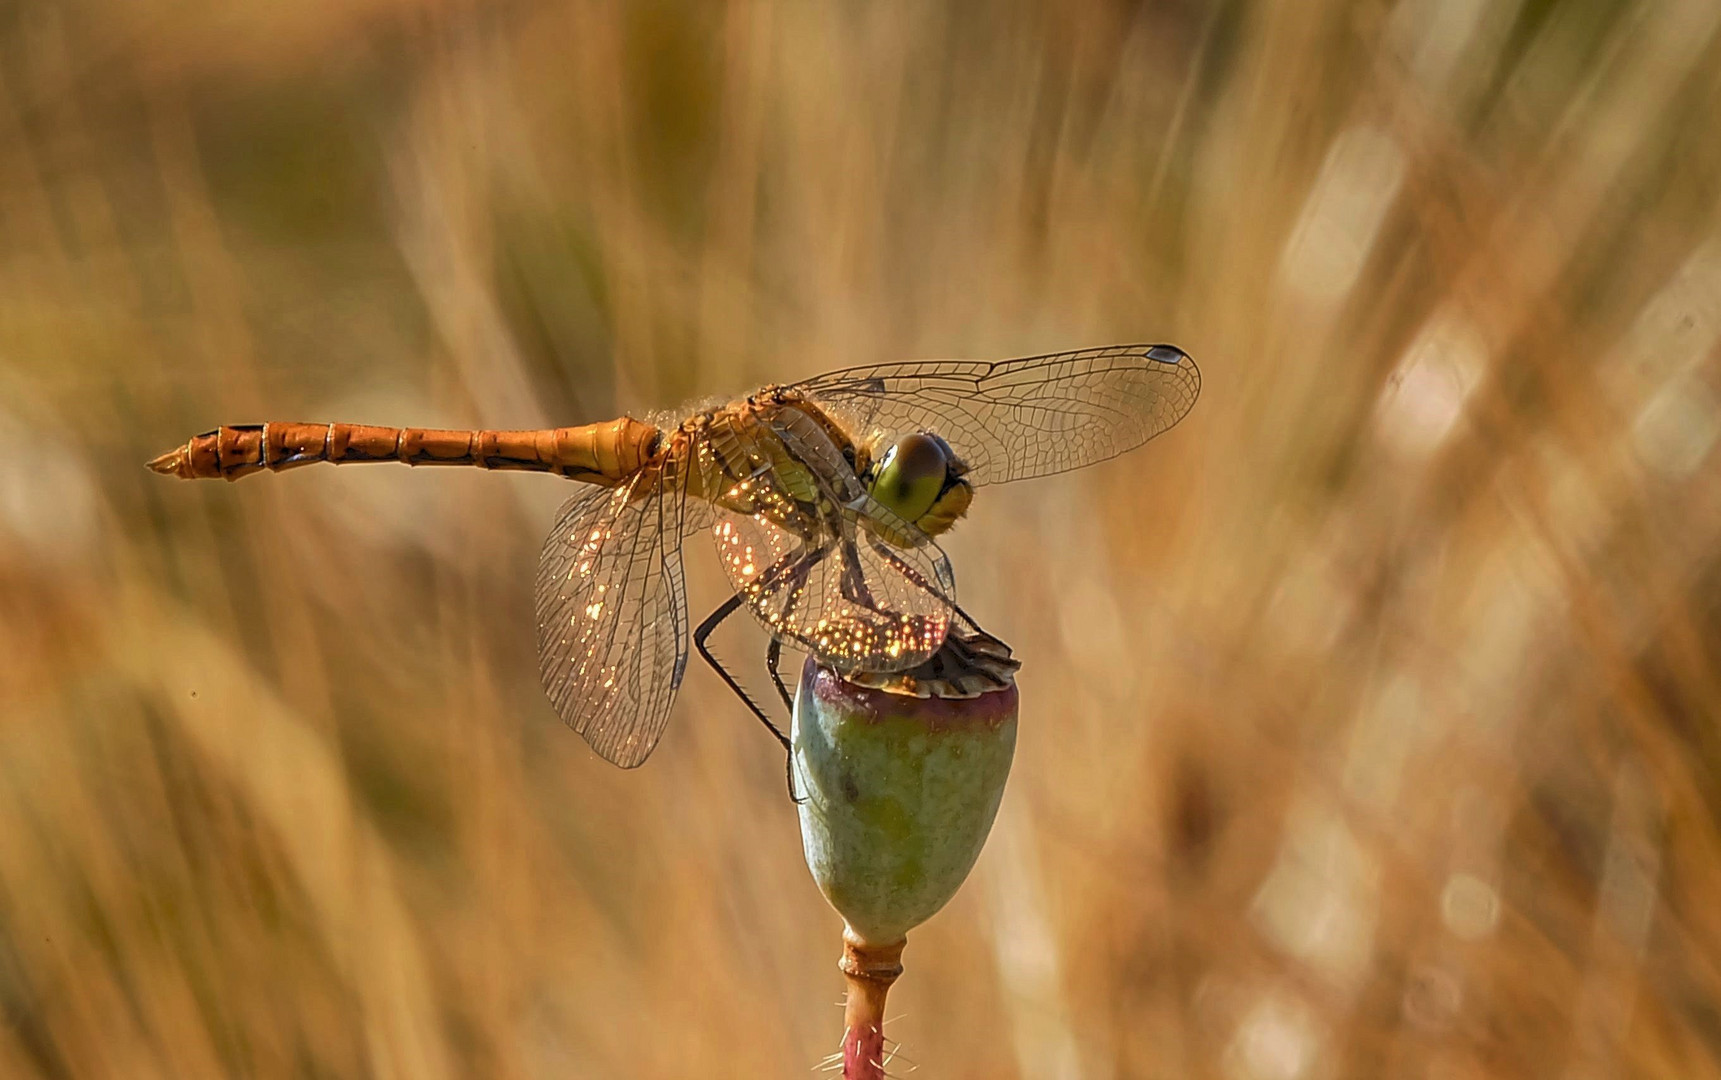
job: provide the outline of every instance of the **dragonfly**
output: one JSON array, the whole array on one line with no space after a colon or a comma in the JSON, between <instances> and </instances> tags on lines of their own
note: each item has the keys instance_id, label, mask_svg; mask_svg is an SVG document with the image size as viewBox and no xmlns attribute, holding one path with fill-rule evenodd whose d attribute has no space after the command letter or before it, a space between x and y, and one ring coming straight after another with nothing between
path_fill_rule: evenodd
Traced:
<instances>
[{"instance_id":1,"label":"dragonfly","mask_svg":"<svg viewBox=\"0 0 1721 1080\"><path fill-rule=\"evenodd\" d=\"M642 764L663 736L693 645L784 747L790 740L709 650L709 637L726 618L745 607L768 634L767 666L786 707L793 701L778 672L782 648L796 648L867 684L959 695L986 688L941 678L941 649L1002 648L956 605L953 568L937 541L964 516L978 488L1071 471L1124 454L1171 428L1190 411L1200 391L1200 371L1183 349L1136 343L996 361L948 360L905 361L842 369L793 383L773 384L725 404L688 410L672 427L626 417L582 426L520 431L399 428L337 423L276 422L218 427L149 462L151 470L181 478L237 478L318 463L396 462L546 472L584 485L560 507L543 547L535 587L539 670L546 695L560 717L602 757L626 769ZM686 536L710 533L733 594L696 628L691 627L682 556Z\"/></svg>"}]
</instances>

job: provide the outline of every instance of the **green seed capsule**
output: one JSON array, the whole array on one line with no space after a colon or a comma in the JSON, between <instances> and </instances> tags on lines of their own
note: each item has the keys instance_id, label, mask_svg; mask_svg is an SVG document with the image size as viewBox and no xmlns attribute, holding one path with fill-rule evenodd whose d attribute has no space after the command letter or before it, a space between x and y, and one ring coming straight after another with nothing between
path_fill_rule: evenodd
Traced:
<instances>
[{"instance_id":1,"label":"green seed capsule","mask_svg":"<svg viewBox=\"0 0 1721 1080\"><path fill-rule=\"evenodd\" d=\"M1014 752L1018 699L1010 660L999 689L964 698L918 697L855 685L809 659L803 671L795 704L792 737L805 856L820 889L859 939L876 944L894 942L945 906L976 861L998 809Z\"/></svg>"}]
</instances>

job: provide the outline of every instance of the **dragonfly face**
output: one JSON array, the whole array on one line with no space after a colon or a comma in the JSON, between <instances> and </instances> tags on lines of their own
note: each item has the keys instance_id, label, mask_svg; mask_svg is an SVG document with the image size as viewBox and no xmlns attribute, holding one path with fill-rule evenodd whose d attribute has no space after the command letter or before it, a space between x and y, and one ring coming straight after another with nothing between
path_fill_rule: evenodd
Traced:
<instances>
[{"instance_id":1,"label":"dragonfly face","mask_svg":"<svg viewBox=\"0 0 1721 1080\"><path fill-rule=\"evenodd\" d=\"M900 519L911 524L925 537L935 537L947 531L966 511L972 499L972 486L963 478L968 468L944 439L935 433L918 431L906 434L887 446L874 463L876 445L883 440L875 439L862 446L856 468L861 482L871 496ZM913 546L889 535L880 533L898 546Z\"/></svg>"}]
</instances>

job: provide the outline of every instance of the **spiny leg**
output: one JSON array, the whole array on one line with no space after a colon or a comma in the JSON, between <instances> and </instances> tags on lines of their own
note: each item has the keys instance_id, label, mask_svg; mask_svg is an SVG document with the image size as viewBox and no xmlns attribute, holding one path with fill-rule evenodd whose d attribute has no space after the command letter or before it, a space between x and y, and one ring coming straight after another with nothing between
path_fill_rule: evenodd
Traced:
<instances>
[{"instance_id":1,"label":"spiny leg","mask_svg":"<svg viewBox=\"0 0 1721 1080\"><path fill-rule=\"evenodd\" d=\"M712 632L744 603L743 594L735 593L694 631L694 642L701 656L717 673L724 682L768 729L784 748L787 787L792 801L798 804L803 801L796 791L792 746L789 739L711 653L706 643ZM772 586L787 570L796 580L796 587L803 584L810 571L826 554L821 550L808 554L802 549L784 556L761 574L758 583L761 588ZM771 669L772 678L792 715L792 701L774 665ZM780 639L773 635L770 648L780 653Z\"/></svg>"},{"instance_id":2,"label":"spiny leg","mask_svg":"<svg viewBox=\"0 0 1721 1080\"><path fill-rule=\"evenodd\" d=\"M744 597L738 593L733 595L708 616L694 632L693 637L696 648L705 661L768 729L787 752L790 747L790 741L746 691L708 649L707 640L712 632L741 606Z\"/></svg>"},{"instance_id":3,"label":"spiny leg","mask_svg":"<svg viewBox=\"0 0 1721 1080\"><path fill-rule=\"evenodd\" d=\"M982 634L986 633L982 627L960 606L952 602L952 610L964 621L973 632Z\"/></svg>"},{"instance_id":4,"label":"spiny leg","mask_svg":"<svg viewBox=\"0 0 1721 1080\"><path fill-rule=\"evenodd\" d=\"M803 588L812 571L831 552L829 546L812 551L791 568L795 581L789 600L784 604L783 615L787 616L795 607L796 590ZM782 648L782 638L774 634L767 647L767 668L783 702L792 716L794 709L794 697L787 689L780 673L780 663Z\"/></svg>"},{"instance_id":5,"label":"spiny leg","mask_svg":"<svg viewBox=\"0 0 1721 1080\"><path fill-rule=\"evenodd\" d=\"M795 601L815 566L824 559L829 552L829 548L819 548L797 559L798 553L792 553L768 570L761 581L774 581L780 572L786 569L792 582L790 595L781 612L785 617L794 609ZM779 671L782 648L782 638L773 632L767 646L767 669L792 720L794 713L794 701L783 680ZM793 753L791 748L786 759L786 769L791 798L797 805L805 801L795 790Z\"/></svg>"},{"instance_id":6,"label":"spiny leg","mask_svg":"<svg viewBox=\"0 0 1721 1080\"><path fill-rule=\"evenodd\" d=\"M850 602L865 609L876 612L882 611L874 598L863 576L858 552L852 539L846 538L841 541L844 555L839 575L839 589L842 596Z\"/></svg>"},{"instance_id":7,"label":"spiny leg","mask_svg":"<svg viewBox=\"0 0 1721 1080\"><path fill-rule=\"evenodd\" d=\"M953 598L925 578L918 570L895 553L890 546L874 535L868 534L865 538L868 545L881 559L890 564L904 577L919 589L941 601L956 611L961 612ZM972 625L978 626L963 612L962 617Z\"/></svg>"},{"instance_id":8,"label":"spiny leg","mask_svg":"<svg viewBox=\"0 0 1721 1080\"><path fill-rule=\"evenodd\" d=\"M918 570L899 557L884 543L877 538L869 535L866 540L876 552L919 588L949 605L955 615L961 619L976 634L987 634L978 622L970 615L950 596L925 579Z\"/></svg>"},{"instance_id":9,"label":"spiny leg","mask_svg":"<svg viewBox=\"0 0 1721 1080\"><path fill-rule=\"evenodd\" d=\"M781 639L773 637L767 648L767 667L771 677L786 707L793 713L794 705L793 697L787 689L780 673L780 664L782 649Z\"/></svg>"}]
</instances>

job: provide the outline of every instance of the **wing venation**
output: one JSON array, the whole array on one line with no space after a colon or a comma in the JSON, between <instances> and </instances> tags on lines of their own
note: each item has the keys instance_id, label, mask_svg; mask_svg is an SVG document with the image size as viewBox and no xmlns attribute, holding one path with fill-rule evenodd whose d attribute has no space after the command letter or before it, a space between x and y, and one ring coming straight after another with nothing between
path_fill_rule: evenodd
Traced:
<instances>
[{"instance_id":1,"label":"wing venation","mask_svg":"<svg viewBox=\"0 0 1721 1080\"><path fill-rule=\"evenodd\" d=\"M545 690L558 714L604 758L627 769L644 762L663 734L687 662L689 622L681 554L682 537L690 527L686 482L669 461L662 470L646 469L618 488L583 491L564 503L542 551L536 589L540 673Z\"/></svg>"},{"instance_id":2,"label":"wing venation","mask_svg":"<svg viewBox=\"0 0 1721 1080\"><path fill-rule=\"evenodd\" d=\"M828 406L864 430L891 438L915 430L930 430L946 438L970 466L969 482L979 485L1050 475L1090 465L1132 450L1174 426L1192 408L1200 389L1200 371L1183 350L1167 345L1123 345L999 361L910 361L838 370L795 385L822 406Z\"/></svg>"}]
</instances>

